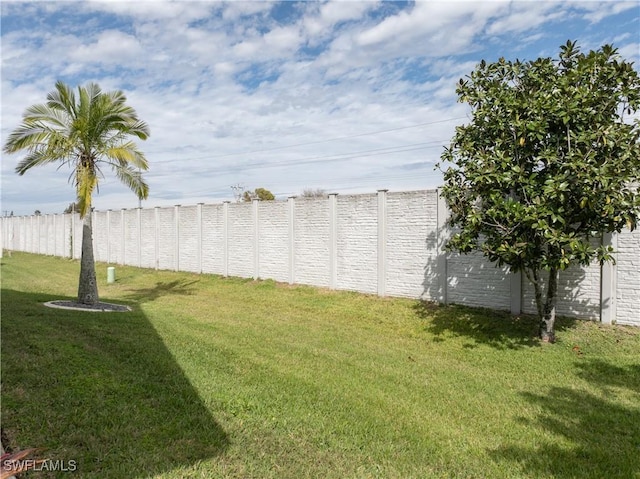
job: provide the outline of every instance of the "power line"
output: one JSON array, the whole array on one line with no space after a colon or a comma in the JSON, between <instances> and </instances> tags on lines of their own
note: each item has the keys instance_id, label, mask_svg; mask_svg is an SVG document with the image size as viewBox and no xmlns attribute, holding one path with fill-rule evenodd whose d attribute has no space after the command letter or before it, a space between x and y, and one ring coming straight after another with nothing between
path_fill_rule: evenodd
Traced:
<instances>
[{"instance_id":1,"label":"power line","mask_svg":"<svg viewBox=\"0 0 640 479\"><path fill-rule=\"evenodd\" d=\"M245 165L239 168L234 168L234 173L251 169L259 169L276 167L306 165L314 163L342 161L369 157L374 156L414 151L436 147L440 146L444 142L440 141L429 142L405 145L397 147L389 147L365 150L343 154L314 157L267 163L269 162L256 163ZM388 181L396 179L404 179L414 177L415 173L405 175L383 176L367 179L361 177L344 179L340 182L350 182L354 180L362 182L369 182ZM228 191L229 185L221 187L214 187L196 191L190 194L196 194L215 191ZM197 171L201 174L204 173L227 173L226 169L222 168L215 168ZM120 183L114 179L104 179L99 186L104 187L112 185L120 185ZM168 175L175 176L174 172L161 175L146 174L145 178L157 179ZM39 192L44 192L58 190L57 187L43 189Z\"/></svg>"},{"instance_id":2,"label":"power line","mask_svg":"<svg viewBox=\"0 0 640 479\"><path fill-rule=\"evenodd\" d=\"M416 124L400 127L357 134L337 137L314 141L287 145L263 149L232 153L212 156L208 155L193 157L181 158L181 161L187 161L201 159L216 159L242 155L249 155L286 149L303 146L307 146L360 137L374 135L396 131L415 128L464 119L468 117L457 117L440 120ZM153 164L167 163L175 160L171 160L157 161Z\"/></svg>"},{"instance_id":3,"label":"power line","mask_svg":"<svg viewBox=\"0 0 640 479\"><path fill-rule=\"evenodd\" d=\"M250 163L242 165L235 165L231 167L215 167L199 169L197 174L210 173L224 173L245 171L251 169L259 169L276 167L305 165L315 163L324 163L347 160L363 158L374 156L406 152L437 147L441 146L444 142L439 140L437 141L409 144L391 147L385 147L338 154L310 157L306 157L289 160L275 161L265 161ZM160 178L166 176L175 176L175 173L168 173L156 174L150 173L145 176L148 178Z\"/></svg>"}]
</instances>

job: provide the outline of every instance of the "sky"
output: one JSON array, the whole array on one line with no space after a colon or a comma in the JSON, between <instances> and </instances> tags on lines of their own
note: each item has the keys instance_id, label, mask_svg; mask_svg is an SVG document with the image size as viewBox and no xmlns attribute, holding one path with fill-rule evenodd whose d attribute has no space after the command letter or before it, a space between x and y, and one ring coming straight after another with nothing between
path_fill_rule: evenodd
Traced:
<instances>
[{"instance_id":1,"label":"sky","mask_svg":"<svg viewBox=\"0 0 640 479\"><path fill-rule=\"evenodd\" d=\"M74 87L95 81L104 91L121 90L150 129L150 138L137 142L150 164L145 176L151 190L142 207L220 203L234 198L235 186L246 189L267 188L279 199L301 195L306 188L342 194L429 189L442 185L442 173L434 167L457 126L469 122L469 108L456 100L455 85L482 60L533 60L539 57L557 57L560 45L574 39L584 52L612 43L625 59L640 64L640 2L613 1L401 1L255 2L173 1L1 1L1 144L18 125L26 107L44 102L58 79ZM2 214L60 213L76 198L68 167L50 166L32 169L21 177L13 171L23 154L1 155ZM138 198L106 170L93 203L98 210L138 207Z\"/></svg>"}]
</instances>

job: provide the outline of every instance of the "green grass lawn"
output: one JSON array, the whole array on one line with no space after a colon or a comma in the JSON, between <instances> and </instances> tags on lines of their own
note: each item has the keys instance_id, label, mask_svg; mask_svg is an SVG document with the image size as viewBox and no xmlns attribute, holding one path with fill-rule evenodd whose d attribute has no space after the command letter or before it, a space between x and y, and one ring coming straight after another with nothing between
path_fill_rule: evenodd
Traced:
<instances>
[{"instance_id":1,"label":"green grass lawn","mask_svg":"<svg viewBox=\"0 0 640 479\"><path fill-rule=\"evenodd\" d=\"M39 457L76 463L76 472L29 473L24 477L146 478L640 478L640 329L604 326L589 322L560 320L556 345L540 344L535 338L536 323L530 318L455 306L439 307L418 302L274 283L140 269L117 266L117 283L106 285L106 264L97 265L102 300L130 304L130 313L93 313L45 308L42 302L75 297L79 264L71 260L16 253L2 259L1 363L2 369L2 428L12 448L42 447Z\"/></svg>"}]
</instances>

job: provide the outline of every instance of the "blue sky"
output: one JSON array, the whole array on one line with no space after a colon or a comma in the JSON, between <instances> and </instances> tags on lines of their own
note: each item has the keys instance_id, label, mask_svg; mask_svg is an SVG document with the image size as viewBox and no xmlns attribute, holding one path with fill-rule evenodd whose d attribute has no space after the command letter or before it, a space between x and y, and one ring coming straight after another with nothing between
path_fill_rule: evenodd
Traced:
<instances>
[{"instance_id":1,"label":"blue sky","mask_svg":"<svg viewBox=\"0 0 640 479\"><path fill-rule=\"evenodd\" d=\"M468 109L456 101L455 83L483 59L534 59L540 56L557 56L559 46L569 39L578 41L584 51L612 42L626 60L640 63L640 6L639 2L509 1L384 2L342 1L318 2L196 2L126 1L13 2L4 0L1 5L2 23L2 112L1 135L3 143L29 105L43 102L58 78L74 86L94 81L105 90L121 89L152 131L149 139L139 144L149 161L150 196L143 207L219 202L233 199L232 185L268 188L279 198L300 194L306 187L344 194L383 190L400 191L438 187L443 179L433 167L457 126L467 121ZM2 155L2 210L22 214L61 212L75 197L68 170L51 167L34 170L19 178L13 171L21 155ZM97 210L137 207L138 199L107 173L93 202Z\"/></svg>"}]
</instances>

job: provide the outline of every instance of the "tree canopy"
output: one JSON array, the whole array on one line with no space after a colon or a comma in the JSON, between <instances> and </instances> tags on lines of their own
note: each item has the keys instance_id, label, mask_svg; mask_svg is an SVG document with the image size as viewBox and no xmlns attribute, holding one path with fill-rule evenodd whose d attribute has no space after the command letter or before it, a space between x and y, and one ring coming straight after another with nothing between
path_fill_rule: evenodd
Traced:
<instances>
[{"instance_id":1,"label":"tree canopy","mask_svg":"<svg viewBox=\"0 0 640 479\"><path fill-rule=\"evenodd\" d=\"M244 191L243 196L243 201L247 202L251 202L255 199L262 201L271 201L276 199L272 192L264 188L257 188L253 191Z\"/></svg>"},{"instance_id":2,"label":"tree canopy","mask_svg":"<svg viewBox=\"0 0 640 479\"><path fill-rule=\"evenodd\" d=\"M149 134L148 125L139 119L135 110L126 103L126 97L122 91L103 92L97 84L92 83L78 87L77 92L59 80L48 95L46 103L29 106L23 114L22 122L8 137L4 149L5 153L27 152L16 167L16 172L21 176L34 167L54 163L69 166L76 191L77 210L84 219L81 265L78 298L78 303L93 304L98 302L98 297L92 241L91 214L92 195L96 192L105 166L113 171L117 178L142 199L147 198L149 189L140 172L149 168L145 156L128 137L133 136L145 141Z\"/></svg>"},{"instance_id":3,"label":"tree canopy","mask_svg":"<svg viewBox=\"0 0 640 479\"><path fill-rule=\"evenodd\" d=\"M597 240L604 233L636 228L640 214L640 201L637 190L640 179L640 123L637 116L640 105L640 82L638 73L610 44L583 54L574 41L560 47L559 59L545 58L525 62L500 59L494 63L481 62L469 76L459 81L456 90L460 101L471 106L471 123L456 128L456 133L441 157L445 184L441 191L451 211L450 223L455 229L447 247L465 253L478 249L499 265L508 265L514 271L523 271L535 287L542 339L553 341L558 273L571 265L588 265L594 258L602 262L613 260L612 249Z\"/></svg>"}]
</instances>

